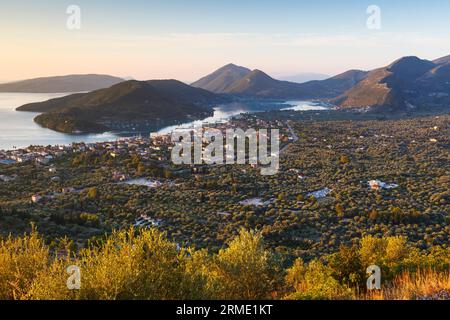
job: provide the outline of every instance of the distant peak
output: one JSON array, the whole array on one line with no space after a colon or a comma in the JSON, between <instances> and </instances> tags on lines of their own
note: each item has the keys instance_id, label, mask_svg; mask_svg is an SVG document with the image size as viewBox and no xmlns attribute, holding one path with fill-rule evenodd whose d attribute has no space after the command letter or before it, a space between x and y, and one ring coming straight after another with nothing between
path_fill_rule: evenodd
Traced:
<instances>
[{"instance_id":1,"label":"distant peak","mask_svg":"<svg viewBox=\"0 0 450 320\"><path fill-rule=\"evenodd\" d=\"M418 77L432 69L436 67L436 64L428 60L423 60L417 57L413 56L407 56L409 57L404 57L397 60L392 64L388 66L387 71L391 72L397 76L395 77L401 77L405 79L413 79Z\"/></svg>"},{"instance_id":2,"label":"distant peak","mask_svg":"<svg viewBox=\"0 0 450 320\"><path fill-rule=\"evenodd\" d=\"M405 56L393 62L389 67L390 68L401 65L418 64L422 63L425 64L434 64L430 61L421 59L416 56Z\"/></svg>"},{"instance_id":3,"label":"distant peak","mask_svg":"<svg viewBox=\"0 0 450 320\"><path fill-rule=\"evenodd\" d=\"M240 66L233 63L229 63L218 70L237 70L250 72L251 70L245 67Z\"/></svg>"},{"instance_id":4,"label":"distant peak","mask_svg":"<svg viewBox=\"0 0 450 320\"><path fill-rule=\"evenodd\" d=\"M366 71L356 69L352 69L344 72L333 77L331 78L334 79L339 79L356 78L361 78L365 76L368 72Z\"/></svg>"},{"instance_id":5,"label":"distant peak","mask_svg":"<svg viewBox=\"0 0 450 320\"><path fill-rule=\"evenodd\" d=\"M270 76L261 70L257 69L256 69L252 71L251 74L252 75L259 75L263 76L270 77Z\"/></svg>"},{"instance_id":6,"label":"distant peak","mask_svg":"<svg viewBox=\"0 0 450 320\"><path fill-rule=\"evenodd\" d=\"M264 72L258 69L255 69L250 73L255 74L264 74Z\"/></svg>"}]
</instances>

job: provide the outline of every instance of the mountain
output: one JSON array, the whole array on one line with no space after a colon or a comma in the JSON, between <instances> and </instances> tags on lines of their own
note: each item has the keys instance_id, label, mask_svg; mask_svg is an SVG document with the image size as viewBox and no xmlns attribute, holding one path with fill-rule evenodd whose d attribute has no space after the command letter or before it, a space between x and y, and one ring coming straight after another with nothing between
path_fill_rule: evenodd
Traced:
<instances>
[{"instance_id":1,"label":"mountain","mask_svg":"<svg viewBox=\"0 0 450 320\"><path fill-rule=\"evenodd\" d=\"M206 106L213 106L213 105L230 101L229 98L222 95L219 95L200 88L196 88L179 81L175 80L150 80L146 82L156 89L161 94L165 96L169 97L173 100L183 104L190 104Z\"/></svg>"},{"instance_id":2,"label":"mountain","mask_svg":"<svg viewBox=\"0 0 450 320\"><path fill-rule=\"evenodd\" d=\"M287 76L285 76L279 77L279 80L292 82L297 83L303 83L311 81L320 80L324 80L330 78L330 76L328 75L316 73L302 73L293 75Z\"/></svg>"},{"instance_id":3,"label":"mountain","mask_svg":"<svg viewBox=\"0 0 450 320\"><path fill-rule=\"evenodd\" d=\"M45 112L35 118L35 122L43 126L57 131L69 133L80 132L104 132L125 123L140 124L154 124L159 123L170 124L182 121L201 119L212 114L211 104L225 101L223 97L202 89L194 88L175 80L154 80L152 81L128 81L117 84L109 88L97 90L89 93L75 94L42 102L29 104L19 107L17 111Z\"/></svg>"},{"instance_id":4,"label":"mountain","mask_svg":"<svg viewBox=\"0 0 450 320\"><path fill-rule=\"evenodd\" d=\"M251 70L233 65L228 65L194 83L193 85L210 91L245 96L249 96L265 98L292 99L302 99L333 98L343 93L365 77L366 72L357 70L352 70L329 79L323 80L310 81L302 84L286 81L281 81L273 78L260 70Z\"/></svg>"},{"instance_id":5,"label":"mountain","mask_svg":"<svg viewBox=\"0 0 450 320\"><path fill-rule=\"evenodd\" d=\"M225 66L191 84L194 87L200 88L216 93L228 93L231 86L237 81L241 79L252 72L250 69L232 64L229 64Z\"/></svg>"},{"instance_id":6,"label":"mountain","mask_svg":"<svg viewBox=\"0 0 450 320\"><path fill-rule=\"evenodd\" d=\"M91 91L109 87L113 85L124 81L124 79L107 75L102 75L90 74L88 75L73 75L49 77L38 78L14 82L2 84L0 84L0 92L10 92L33 93L54 93L77 92Z\"/></svg>"},{"instance_id":7,"label":"mountain","mask_svg":"<svg viewBox=\"0 0 450 320\"><path fill-rule=\"evenodd\" d=\"M255 70L240 79L234 82L228 89L227 93L238 94L242 94L261 97L269 97L276 98L284 96L291 96L296 94L297 89L299 85L291 82L275 80L265 73L259 70Z\"/></svg>"},{"instance_id":8,"label":"mountain","mask_svg":"<svg viewBox=\"0 0 450 320\"><path fill-rule=\"evenodd\" d=\"M377 69L370 72L365 78L352 88L333 101L342 108L353 108L370 107L389 111L404 110L424 105L429 106L441 105L450 102L450 65L445 62L449 57L445 57L434 61L423 60L416 57L403 57L386 67Z\"/></svg>"},{"instance_id":9,"label":"mountain","mask_svg":"<svg viewBox=\"0 0 450 320\"><path fill-rule=\"evenodd\" d=\"M442 64L435 67L416 80L417 87L418 87L427 92L429 92L445 94L445 93L450 94L450 63Z\"/></svg>"},{"instance_id":10,"label":"mountain","mask_svg":"<svg viewBox=\"0 0 450 320\"><path fill-rule=\"evenodd\" d=\"M367 76L368 72L359 70L350 70L343 73L337 75L328 79L319 81L312 81L301 84L300 85L302 92L304 92L304 97L308 99L327 99L334 98L340 95L356 85L361 81Z\"/></svg>"},{"instance_id":11,"label":"mountain","mask_svg":"<svg viewBox=\"0 0 450 320\"><path fill-rule=\"evenodd\" d=\"M443 64L447 64L450 63L450 55L434 60L433 63L435 63L437 65Z\"/></svg>"}]
</instances>

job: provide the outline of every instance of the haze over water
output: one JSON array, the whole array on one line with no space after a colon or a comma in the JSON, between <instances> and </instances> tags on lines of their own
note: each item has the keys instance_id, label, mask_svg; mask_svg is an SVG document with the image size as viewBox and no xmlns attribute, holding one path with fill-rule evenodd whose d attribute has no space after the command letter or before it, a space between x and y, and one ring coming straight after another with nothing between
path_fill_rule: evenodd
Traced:
<instances>
[{"instance_id":1,"label":"haze over water","mask_svg":"<svg viewBox=\"0 0 450 320\"><path fill-rule=\"evenodd\" d=\"M25 112L19 112L15 111L16 108L25 104L33 102L39 102L67 95L68 94L28 93L0 93L0 150L11 150L15 147L19 148L31 145L66 145L75 142L90 142L116 140L117 136L111 133L99 134L71 135L60 133L41 127L32 120L39 113Z\"/></svg>"},{"instance_id":2,"label":"haze over water","mask_svg":"<svg viewBox=\"0 0 450 320\"><path fill-rule=\"evenodd\" d=\"M16 108L25 104L35 102L45 101L50 99L64 96L69 94L29 93L0 93L0 150L11 150L15 148L22 148L31 145L66 145L76 142L92 142L115 141L121 137L138 135L140 132L116 134L115 133L93 134L86 134L72 135L57 132L41 127L32 120L39 114L31 112L19 112L15 111ZM226 120L233 116L243 113L249 113L273 109L275 108L273 103L259 103L255 105L236 103L232 103L227 105L218 106L215 110L214 116L201 120L180 125L163 128L158 132L161 134L167 134L181 127L214 123ZM323 110L326 109L312 102L304 101L290 101L285 104L279 104L278 108L286 107L286 104L292 105L288 109L292 109L297 111L304 110ZM143 136L149 133L141 133Z\"/></svg>"}]
</instances>

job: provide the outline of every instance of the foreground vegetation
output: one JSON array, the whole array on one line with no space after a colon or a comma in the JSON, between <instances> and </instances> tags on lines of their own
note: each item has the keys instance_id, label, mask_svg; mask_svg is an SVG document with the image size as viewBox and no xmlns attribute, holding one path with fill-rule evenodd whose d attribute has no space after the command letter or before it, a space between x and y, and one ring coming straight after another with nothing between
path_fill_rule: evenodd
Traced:
<instances>
[{"instance_id":1,"label":"foreground vegetation","mask_svg":"<svg viewBox=\"0 0 450 320\"><path fill-rule=\"evenodd\" d=\"M300 258L291 263L282 256L267 249L260 233L241 230L238 236L216 254L190 248L179 248L175 243L168 241L164 234L155 229L138 230L130 229L125 231L115 232L101 240L91 243L88 247L77 252L73 251L72 243L66 239L59 240L57 247L49 248L36 231L22 237L3 239L0 244L0 299L191 299L440 299L448 299L450 291L450 249L437 246L427 251L421 251L410 246L404 237L376 238L369 236L362 239L353 247L341 247L339 251L305 263ZM375 292L366 292L366 266L378 264L382 269L383 290ZM67 283L69 276L66 270L71 264L81 268L81 288L77 290L67 290Z\"/></svg>"}]
</instances>

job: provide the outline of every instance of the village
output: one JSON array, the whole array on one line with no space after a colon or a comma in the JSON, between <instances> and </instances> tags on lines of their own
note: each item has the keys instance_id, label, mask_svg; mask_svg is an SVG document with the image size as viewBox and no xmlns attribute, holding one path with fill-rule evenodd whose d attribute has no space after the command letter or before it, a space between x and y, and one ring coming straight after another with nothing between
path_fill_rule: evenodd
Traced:
<instances>
[{"instance_id":1,"label":"village","mask_svg":"<svg viewBox=\"0 0 450 320\"><path fill-rule=\"evenodd\" d=\"M364 234L379 236L393 235L406 236L416 246L423 249L447 241L449 234L449 179L445 164L448 160L448 116L386 122L370 121L350 123L345 121L321 122L299 121L283 112L284 120L271 120L264 114L244 116L229 122L209 126L224 131L230 128L280 128L281 143L280 172L273 176L262 176L257 165L174 165L171 161L172 142L170 135L153 134L147 137L125 138L110 142L92 143L76 143L69 146L28 147L23 149L0 152L0 221L2 234L20 234L29 230L31 221L45 235L52 237L70 237L81 248L93 238L133 225L137 228L158 228L180 245L217 250L241 228L261 230L269 246L289 255L307 259L337 250L341 244L352 244Z\"/></svg>"}]
</instances>

